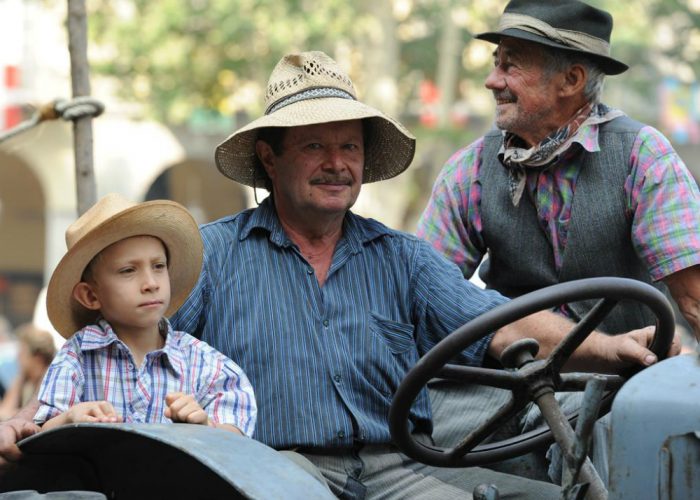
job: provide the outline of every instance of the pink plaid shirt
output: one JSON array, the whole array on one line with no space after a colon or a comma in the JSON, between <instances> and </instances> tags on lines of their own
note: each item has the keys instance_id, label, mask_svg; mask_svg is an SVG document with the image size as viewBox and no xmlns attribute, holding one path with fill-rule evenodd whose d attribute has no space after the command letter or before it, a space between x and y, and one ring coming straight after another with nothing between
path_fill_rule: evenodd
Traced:
<instances>
[{"instance_id":1,"label":"pink plaid shirt","mask_svg":"<svg viewBox=\"0 0 700 500\"><path fill-rule=\"evenodd\" d=\"M214 423L233 424L250 437L253 433L257 411L254 395L249 380L238 365L210 346L186 333L173 330L169 324L164 348L147 353L141 366L137 367L127 346L120 341L107 321L102 319L95 325L86 326L68 339L51 364L44 378L39 393L40 408L33 419L38 425L64 412L79 402L104 400L111 403L125 422L142 423L171 422L164 415L166 394L173 392L192 394Z\"/></svg>"},{"instance_id":2,"label":"pink plaid shirt","mask_svg":"<svg viewBox=\"0 0 700 500\"><path fill-rule=\"evenodd\" d=\"M627 198L627 214L632 220L632 241L637 253L647 265L652 279L659 280L675 272L700 263L700 196L697 184L666 138L651 126L645 126L640 131L632 148L630 173L624 187ZM487 250L482 237L480 169L482 163L483 137L453 155L447 162L436 180L430 200L418 223L417 236L427 240L449 259L458 264L467 278L472 276ZM556 166L543 171L528 171L526 189L537 207L538 217L552 244L556 268L560 268L567 241L568 229L578 170L563 154ZM575 135L575 141L589 152L599 151L598 125L582 126Z\"/></svg>"}]
</instances>

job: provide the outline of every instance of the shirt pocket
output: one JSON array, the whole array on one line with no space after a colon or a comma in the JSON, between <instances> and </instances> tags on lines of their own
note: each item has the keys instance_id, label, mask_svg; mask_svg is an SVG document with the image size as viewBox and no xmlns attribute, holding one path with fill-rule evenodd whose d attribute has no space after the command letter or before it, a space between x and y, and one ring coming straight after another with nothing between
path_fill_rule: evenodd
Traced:
<instances>
[{"instance_id":1,"label":"shirt pocket","mask_svg":"<svg viewBox=\"0 0 700 500\"><path fill-rule=\"evenodd\" d=\"M381 316L372 312L371 315L370 329L374 335L386 345L393 354L402 354L412 349L415 349L416 344L414 338L414 326L410 324L400 323Z\"/></svg>"}]
</instances>

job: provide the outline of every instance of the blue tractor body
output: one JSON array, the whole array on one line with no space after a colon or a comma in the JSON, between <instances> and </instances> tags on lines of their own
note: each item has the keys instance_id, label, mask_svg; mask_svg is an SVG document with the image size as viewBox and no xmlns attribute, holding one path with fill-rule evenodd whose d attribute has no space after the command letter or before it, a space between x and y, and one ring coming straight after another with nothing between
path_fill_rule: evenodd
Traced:
<instances>
[{"instance_id":1,"label":"blue tractor body","mask_svg":"<svg viewBox=\"0 0 700 500\"><path fill-rule=\"evenodd\" d=\"M611 500L634 499L700 499L700 412L697 407L700 400L700 355L688 354L666 360L639 373L626 383L619 392L613 404L611 414L611 448L609 493Z\"/></svg>"}]
</instances>

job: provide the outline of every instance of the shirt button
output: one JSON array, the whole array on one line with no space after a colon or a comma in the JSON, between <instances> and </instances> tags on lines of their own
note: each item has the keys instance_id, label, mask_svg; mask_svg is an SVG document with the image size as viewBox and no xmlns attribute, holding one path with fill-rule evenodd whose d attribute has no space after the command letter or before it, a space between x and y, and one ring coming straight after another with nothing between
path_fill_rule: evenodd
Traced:
<instances>
[{"instance_id":1,"label":"shirt button","mask_svg":"<svg viewBox=\"0 0 700 500\"><path fill-rule=\"evenodd\" d=\"M314 274L314 270L312 268L308 268L310 269L307 269L307 274L312 275Z\"/></svg>"},{"instance_id":2,"label":"shirt button","mask_svg":"<svg viewBox=\"0 0 700 500\"><path fill-rule=\"evenodd\" d=\"M336 382L340 382L341 380L341 376L339 374L335 374L334 377L333 377Z\"/></svg>"},{"instance_id":3,"label":"shirt button","mask_svg":"<svg viewBox=\"0 0 700 500\"><path fill-rule=\"evenodd\" d=\"M329 323L329 321L327 320L323 320L323 325L324 327L328 327Z\"/></svg>"},{"instance_id":4,"label":"shirt button","mask_svg":"<svg viewBox=\"0 0 700 500\"><path fill-rule=\"evenodd\" d=\"M345 435L344 431L341 430L340 432L339 430L337 434L338 438L342 439L346 436Z\"/></svg>"}]
</instances>

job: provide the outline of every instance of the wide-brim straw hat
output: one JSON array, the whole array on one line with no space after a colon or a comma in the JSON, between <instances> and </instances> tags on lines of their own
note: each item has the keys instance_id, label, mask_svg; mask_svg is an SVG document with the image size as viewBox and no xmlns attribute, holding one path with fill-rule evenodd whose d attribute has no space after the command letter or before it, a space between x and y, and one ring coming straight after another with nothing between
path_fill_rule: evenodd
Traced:
<instances>
[{"instance_id":1,"label":"wide-brim straw hat","mask_svg":"<svg viewBox=\"0 0 700 500\"><path fill-rule=\"evenodd\" d=\"M568 51L587 54L594 60L605 74L612 75L620 74L628 69L627 65L610 56L610 37L613 26L612 16L607 12L596 8L578 0L545 1L541 0L512 0L506 6L496 31L477 34L475 38L498 44L503 36L521 39Z\"/></svg>"},{"instance_id":2,"label":"wide-brim straw hat","mask_svg":"<svg viewBox=\"0 0 700 500\"><path fill-rule=\"evenodd\" d=\"M66 229L66 242L68 250L57 266L50 280L47 292L47 310L48 316L55 329L65 338L72 336L78 330L95 321L98 313L85 308L73 298L73 289L80 281L87 266L98 253L112 244L132 236L152 236L161 240L167 249L171 294L171 300L165 316L171 315L180 307L197 281L201 271L203 247L197 224L185 207L173 201L161 200L133 203L117 194L108 194L102 198Z\"/></svg>"},{"instance_id":3,"label":"wide-brim straw hat","mask_svg":"<svg viewBox=\"0 0 700 500\"><path fill-rule=\"evenodd\" d=\"M268 178L256 155L255 145L260 129L268 127L292 127L358 119L365 121L365 164L363 174L363 183L373 182L391 178L401 173L411 164L415 151L415 139L399 122L377 110L358 101L352 81L333 59L322 52L313 51L287 55L275 67L269 79L265 99L265 114L232 134L217 146L215 154L216 165L223 175L245 185L262 188Z\"/></svg>"}]
</instances>

